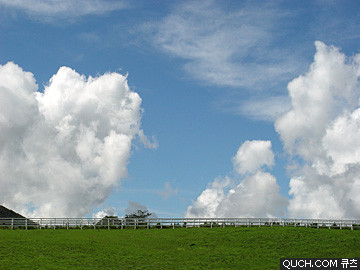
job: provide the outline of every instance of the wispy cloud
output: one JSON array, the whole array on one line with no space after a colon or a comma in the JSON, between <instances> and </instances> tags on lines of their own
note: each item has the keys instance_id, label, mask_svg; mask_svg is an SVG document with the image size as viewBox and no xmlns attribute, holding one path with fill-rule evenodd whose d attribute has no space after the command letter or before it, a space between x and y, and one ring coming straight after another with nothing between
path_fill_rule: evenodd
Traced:
<instances>
[{"instance_id":1,"label":"wispy cloud","mask_svg":"<svg viewBox=\"0 0 360 270\"><path fill-rule=\"evenodd\" d=\"M129 7L128 1L91 0L64 0L60 1L48 0L19 0L15 1L7 0L0 0L0 6L16 9L24 12L38 20L48 20L50 21L58 19L64 19L69 20L88 15L102 15L114 11L124 9Z\"/></svg>"},{"instance_id":2,"label":"wispy cloud","mask_svg":"<svg viewBox=\"0 0 360 270\"><path fill-rule=\"evenodd\" d=\"M291 106L290 98L287 96L281 96L257 97L258 98L253 97L249 99L245 100L234 99L232 100L217 101L216 106L221 110L230 113L247 117L248 118L256 120L267 121L273 122L280 116L290 110Z\"/></svg>"},{"instance_id":3,"label":"wispy cloud","mask_svg":"<svg viewBox=\"0 0 360 270\"><path fill-rule=\"evenodd\" d=\"M157 195L158 194L163 197L164 200L166 200L170 198L172 196L176 195L178 192L178 188L173 188L170 183L171 182L165 182L164 189L159 191L157 191Z\"/></svg>"},{"instance_id":4,"label":"wispy cloud","mask_svg":"<svg viewBox=\"0 0 360 270\"><path fill-rule=\"evenodd\" d=\"M223 8L214 1L201 1L199 2L188 2L177 5L171 13L158 22L150 25L146 24L146 30L151 33L154 46L171 55L185 60L184 69L194 78L212 85L222 86L241 87L251 89L262 89L284 80L289 79L289 75L295 71L295 66L291 64L293 59L283 50L276 49L272 44L276 39L274 32L281 36L277 30L278 23L288 15L286 11L278 9L274 6L264 4L261 8L247 4L237 10L231 10Z\"/></svg>"},{"instance_id":5,"label":"wispy cloud","mask_svg":"<svg viewBox=\"0 0 360 270\"><path fill-rule=\"evenodd\" d=\"M360 34L358 30L360 26L360 23L358 15L360 11L360 4L356 1L349 1L345 4L341 1L330 1L318 0L313 2L317 15L315 21L311 26L311 33L314 37L314 39L320 40L326 43L330 43L339 46L346 46L353 45L358 46L358 39L360 38Z\"/></svg>"},{"instance_id":6,"label":"wispy cloud","mask_svg":"<svg viewBox=\"0 0 360 270\"><path fill-rule=\"evenodd\" d=\"M88 43L97 43L101 41L101 39L99 35L93 32L85 32L80 34L79 33L78 38Z\"/></svg>"}]
</instances>

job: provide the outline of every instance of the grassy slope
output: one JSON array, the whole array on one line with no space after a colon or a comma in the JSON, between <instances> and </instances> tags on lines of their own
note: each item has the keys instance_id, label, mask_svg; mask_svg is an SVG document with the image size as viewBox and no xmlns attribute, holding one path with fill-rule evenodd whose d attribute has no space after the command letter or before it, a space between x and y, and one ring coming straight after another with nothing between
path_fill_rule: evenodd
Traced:
<instances>
[{"instance_id":1,"label":"grassy slope","mask_svg":"<svg viewBox=\"0 0 360 270\"><path fill-rule=\"evenodd\" d=\"M237 228L230 227L226 228L192 228L137 230L50 230L0 230L0 269L28 268L32 267L44 269L197 269L205 268L212 269L279 269L279 258L286 257L345 258L360 257L360 231L301 228L263 227Z\"/></svg>"}]
</instances>

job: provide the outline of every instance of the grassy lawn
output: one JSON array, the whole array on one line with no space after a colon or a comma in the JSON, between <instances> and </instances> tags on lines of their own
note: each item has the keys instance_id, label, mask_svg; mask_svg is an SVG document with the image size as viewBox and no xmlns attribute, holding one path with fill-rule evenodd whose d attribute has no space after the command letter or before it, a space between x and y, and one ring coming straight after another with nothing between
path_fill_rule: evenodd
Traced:
<instances>
[{"instance_id":1,"label":"grassy lawn","mask_svg":"<svg viewBox=\"0 0 360 270\"><path fill-rule=\"evenodd\" d=\"M282 227L237 227L225 228L190 228L138 230L127 229L123 230L93 230L89 229L83 230L46 229L40 230L0 230L0 269L22 269L26 268L47 269L211 269L279 269L280 259L284 257L343 258L360 257L360 231L353 231L349 230Z\"/></svg>"}]
</instances>

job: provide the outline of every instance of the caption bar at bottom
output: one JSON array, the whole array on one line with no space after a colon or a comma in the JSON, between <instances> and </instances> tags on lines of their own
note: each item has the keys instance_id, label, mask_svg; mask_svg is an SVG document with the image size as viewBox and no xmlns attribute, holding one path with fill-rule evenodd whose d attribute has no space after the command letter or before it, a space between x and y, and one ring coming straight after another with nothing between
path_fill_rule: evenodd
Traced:
<instances>
[{"instance_id":1,"label":"caption bar at bottom","mask_svg":"<svg viewBox=\"0 0 360 270\"><path fill-rule=\"evenodd\" d=\"M295 270L300 269L304 270L309 269L319 269L317 270L325 269L329 270L348 269L353 270L360 269L360 258L334 258L330 259L320 258L280 258L280 270Z\"/></svg>"}]
</instances>

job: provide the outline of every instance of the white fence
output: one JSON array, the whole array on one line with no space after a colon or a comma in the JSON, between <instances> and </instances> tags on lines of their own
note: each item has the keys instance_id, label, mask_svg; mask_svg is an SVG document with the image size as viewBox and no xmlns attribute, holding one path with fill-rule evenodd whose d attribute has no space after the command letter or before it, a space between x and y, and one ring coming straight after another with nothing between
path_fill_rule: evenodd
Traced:
<instances>
[{"instance_id":1,"label":"white fence","mask_svg":"<svg viewBox=\"0 0 360 270\"><path fill-rule=\"evenodd\" d=\"M194 227L222 227L231 226L236 227L241 226L245 227L258 226L281 226L325 228L336 228L340 229L347 228L353 230L355 229L360 230L360 220L342 220L320 219L300 219L278 218L142 218L138 219L126 218L29 218L0 218L0 227L30 229L34 228L43 229L48 228L55 229L59 228L66 229L71 229L75 228L82 229L88 228L95 229L99 228L114 229L122 229L131 228L135 229L142 228L172 228L181 227L185 228Z\"/></svg>"}]
</instances>

